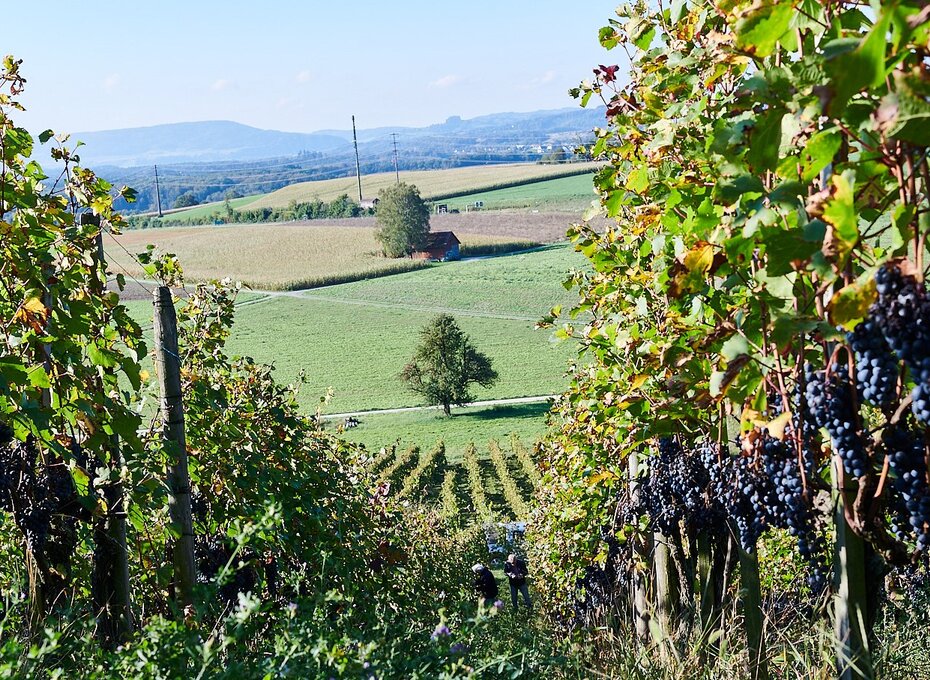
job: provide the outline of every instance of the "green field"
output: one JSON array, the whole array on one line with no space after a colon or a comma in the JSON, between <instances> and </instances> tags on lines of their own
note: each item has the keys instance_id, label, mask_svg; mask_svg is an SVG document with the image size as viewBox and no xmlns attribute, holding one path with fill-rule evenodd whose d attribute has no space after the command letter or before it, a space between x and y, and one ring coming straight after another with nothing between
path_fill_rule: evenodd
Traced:
<instances>
[{"instance_id":1,"label":"green field","mask_svg":"<svg viewBox=\"0 0 930 680\"><path fill-rule=\"evenodd\" d=\"M372 451L396 441L403 447L415 444L422 446L426 443L441 439L445 442L450 460L457 462L461 460L462 452L468 443L480 443L492 439L507 441L512 433L530 444L541 436L545 429L545 415L549 407L547 402L536 403L453 409L453 416L447 417L434 410L389 414L364 415L359 417L360 426L343 431L344 438L364 445ZM329 427L335 427L340 421L326 421Z\"/></svg>"},{"instance_id":2,"label":"green field","mask_svg":"<svg viewBox=\"0 0 930 680\"><path fill-rule=\"evenodd\" d=\"M474 193L442 201L451 209L465 210L474 205L476 201L482 201L484 210L515 209L563 210L583 210L596 198L593 189L593 176L586 173L496 190Z\"/></svg>"},{"instance_id":3,"label":"green field","mask_svg":"<svg viewBox=\"0 0 930 680\"><path fill-rule=\"evenodd\" d=\"M554 244L530 252L473 261L447 263L422 271L316 289L305 296L317 299L328 299L420 308L434 312L467 313L519 318L531 321L539 320L555 304L569 305L578 297L560 285L570 269L584 267L585 259L568 244Z\"/></svg>"},{"instance_id":4,"label":"green field","mask_svg":"<svg viewBox=\"0 0 930 680\"><path fill-rule=\"evenodd\" d=\"M510 164L475 166L460 168L400 172L400 181L417 186L424 199L496 189L500 186L534 181L543 178L559 177L586 171L593 171L597 166L593 163L564 165ZM286 207L291 201L304 202L316 199L329 202L345 194L351 197L357 195L357 182L354 176L294 184L262 196L249 204L249 208ZM394 172L362 176L363 195L368 198L376 197L380 189L393 185L396 181ZM177 217L186 217L188 213L176 213Z\"/></svg>"},{"instance_id":5,"label":"green field","mask_svg":"<svg viewBox=\"0 0 930 680\"><path fill-rule=\"evenodd\" d=\"M289 384L303 371L307 382L301 386L300 403L305 412L337 413L422 406L422 398L406 390L397 376L414 352L421 328L437 313L451 313L479 350L489 355L501 379L492 387L472 390L476 401L555 394L564 390L564 375L577 348L573 343L553 342L550 331L534 329L535 322L555 304L570 305L575 296L560 285L568 269L584 266L584 259L567 244L555 244L519 254L435 265L426 269L386 277L290 293L241 293L228 348L231 354L248 355L260 362L274 365L277 378ZM394 441L423 446L444 438L451 459L457 460L468 443L508 438L512 433L531 443L543 433L546 403L454 409L452 418L431 410L392 414L363 415L360 426L347 431L347 437L375 450ZM126 302L150 337L151 303L146 299ZM332 389L332 398L321 406L320 399ZM279 269L291 266L283 253ZM203 232L207 230L186 229L164 231Z\"/></svg>"},{"instance_id":6,"label":"green field","mask_svg":"<svg viewBox=\"0 0 930 680\"><path fill-rule=\"evenodd\" d=\"M302 389L301 403L308 409L314 408L319 398L331 387L335 394L326 408L326 412L341 412L422 405L421 398L405 390L397 376L414 351L420 330L433 314L429 312L286 296L242 307L238 312L229 347L233 353L250 355L259 361L276 365L278 379L290 382L304 369L308 382ZM560 390L572 350L570 346L550 343L548 331L534 331L533 322L474 316L457 316L459 325L479 349L491 357L500 376L499 382L490 389L476 387L472 392L478 400L549 394Z\"/></svg>"},{"instance_id":7,"label":"green field","mask_svg":"<svg viewBox=\"0 0 930 680\"><path fill-rule=\"evenodd\" d=\"M173 218L181 217L193 219L202 218L210 218L215 214L225 215L226 208L225 201L216 201L181 210L170 210L164 213L166 217ZM248 206L264 194L254 194L252 195L229 200L230 207L237 210Z\"/></svg>"}]
</instances>

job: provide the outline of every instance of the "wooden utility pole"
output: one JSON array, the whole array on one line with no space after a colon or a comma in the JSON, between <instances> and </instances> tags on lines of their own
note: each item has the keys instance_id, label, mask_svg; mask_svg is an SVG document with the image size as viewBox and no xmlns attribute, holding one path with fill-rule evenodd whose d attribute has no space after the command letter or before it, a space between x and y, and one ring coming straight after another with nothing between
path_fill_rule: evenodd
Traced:
<instances>
[{"instance_id":1,"label":"wooden utility pole","mask_svg":"<svg viewBox=\"0 0 930 680\"><path fill-rule=\"evenodd\" d=\"M97 624L97 636L104 647L111 647L129 638L133 628L133 619L126 530L127 507L121 478L124 466L118 435L111 435L108 466L110 472L108 481L104 489L107 510L104 517L94 517L94 556L92 582L92 591ZM105 293L106 271L102 231L99 217L91 213L82 213L80 220L81 225L93 225L98 227L94 259L95 279L95 292L101 296ZM104 385L101 374L99 385Z\"/></svg>"},{"instance_id":2,"label":"wooden utility pole","mask_svg":"<svg viewBox=\"0 0 930 680\"><path fill-rule=\"evenodd\" d=\"M361 204L363 200L362 193L362 189L360 169L360 163L356 131L355 118L353 114L352 118L353 140L355 153L357 177L358 189L359 203Z\"/></svg>"},{"instance_id":3,"label":"wooden utility pole","mask_svg":"<svg viewBox=\"0 0 930 680\"><path fill-rule=\"evenodd\" d=\"M177 319L171 292L167 286L159 286L154 293L155 364L160 387L160 407L163 435L171 462L168 471L169 505L170 518L177 536L173 544L175 592L178 603L183 607L192 604L192 590L196 577L194 560L190 481L186 448L183 405L178 348Z\"/></svg>"},{"instance_id":4,"label":"wooden utility pole","mask_svg":"<svg viewBox=\"0 0 930 680\"><path fill-rule=\"evenodd\" d=\"M163 217L163 214L161 205L159 183L157 169L157 164L154 167L155 193L158 216L159 218Z\"/></svg>"}]
</instances>

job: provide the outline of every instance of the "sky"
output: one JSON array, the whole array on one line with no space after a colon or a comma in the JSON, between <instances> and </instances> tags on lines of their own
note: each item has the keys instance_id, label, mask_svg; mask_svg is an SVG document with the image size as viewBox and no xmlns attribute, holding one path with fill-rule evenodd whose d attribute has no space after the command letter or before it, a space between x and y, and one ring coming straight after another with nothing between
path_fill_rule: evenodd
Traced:
<instances>
[{"instance_id":1,"label":"sky","mask_svg":"<svg viewBox=\"0 0 930 680\"><path fill-rule=\"evenodd\" d=\"M588 77L595 66L612 59L597 42L597 30L613 17L617 0L473 0L466 2L406 0L317 1L161 0L130 2L52 0L45 3L5 3L1 51L22 60L27 86L20 98L27 110L13 119L34 134L49 127L57 132L81 132L203 120L230 120L261 128L299 132L350 128L353 113L360 129L397 125L422 127L456 115L465 118L507 111L528 111L576 106L566 91Z\"/></svg>"}]
</instances>

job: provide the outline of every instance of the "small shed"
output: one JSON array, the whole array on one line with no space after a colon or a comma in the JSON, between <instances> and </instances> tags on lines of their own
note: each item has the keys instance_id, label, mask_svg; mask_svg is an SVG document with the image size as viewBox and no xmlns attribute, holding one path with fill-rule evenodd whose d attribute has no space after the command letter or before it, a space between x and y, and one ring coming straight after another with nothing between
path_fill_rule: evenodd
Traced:
<instances>
[{"instance_id":1,"label":"small shed","mask_svg":"<svg viewBox=\"0 0 930 680\"><path fill-rule=\"evenodd\" d=\"M457 260L460 258L460 240L450 231L442 231L440 232L432 232L428 235L427 242L425 249L421 251L417 251L412 254L413 259L426 259L442 261Z\"/></svg>"}]
</instances>

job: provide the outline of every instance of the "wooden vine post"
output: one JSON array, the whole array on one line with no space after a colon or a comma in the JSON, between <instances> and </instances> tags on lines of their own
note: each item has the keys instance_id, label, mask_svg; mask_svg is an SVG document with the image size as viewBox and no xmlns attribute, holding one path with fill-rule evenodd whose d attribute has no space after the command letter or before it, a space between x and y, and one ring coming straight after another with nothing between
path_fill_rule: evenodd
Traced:
<instances>
[{"instance_id":1,"label":"wooden vine post","mask_svg":"<svg viewBox=\"0 0 930 680\"><path fill-rule=\"evenodd\" d=\"M868 613L866 592L865 549L863 539L853 532L846 519L846 494L855 492L846 489L844 495L844 476L842 472L842 461L835 455L832 466L835 512L835 551L834 558L835 598L834 615L837 677L841 680L870 680L874 677L869 648L867 622Z\"/></svg>"},{"instance_id":2,"label":"wooden vine post","mask_svg":"<svg viewBox=\"0 0 930 680\"><path fill-rule=\"evenodd\" d=\"M673 560L670 539L660 532L654 532L653 537L653 552L655 587L656 613L662 640L667 641L671 639L677 629L676 622L677 604L679 599L678 576L676 567Z\"/></svg>"},{"instance_id":3,"label":"wooden vine post","mask_svg":"<svg viewBox=\"0 0 930 680\"><path fill-rule=\"evenodd\" d=\"M172 546L176 600L183 608L193 603L193 587L196 577L194 560L190 481L186 446L178 344L177 319L170 287L160 285L154 292L154 315L155 363L160 389L160 409L162 420L162 432L171 461L168 468L169 512L175 538Z\"/></svg>"},{"instance_id":4,"label":"wooden vine post","mask_svg":"<svg viewBox=\"0 0 930 680\"><path fill-rule=\"evenodd\" d=\"M766 647L762 614L762 602L758 560L755 550L751 552L744 550L740 545L739 550L740 580L741 578L740 595L743 607L744 624L749 655L749 677L753 680L768 680Z\"/></svg>"},{"instance_id":5,"label":"wooden vine post","mask_svg":"<svg viewBox=\"0 0 930 680\"><path fill-rule=\"evenodd\" d=\"M716 654L717 649L715 644L710 638L719 624L719 597L717 591L717 581L714 566L715 561L710 536L705 532L701 532L697 538L697 575L699 594L699 647L702 654L709 648L712 653Z\"/></svg>"},{"instance_id":6,"label":"wooden vine post","mask_svg":"<svg viewBox=\"0 0 930 680\"><path fill-rule=\"evenodd\" d=\"M651 545L648 533L643 538L634 542L634 552L636 556L633 579L633 613L637 637L642 641L648 641L650 633L650 618L648 598L648 562ZM628 463L630 484L631 501L634 507L638 505L640 492L639 488L638 475L639 462L635 452L630 454Z\"/></svg>"},{"instance_id":7,"label":"wooden vine post","mask_svg":"<svg viewBox=\"0 0 930 680\"><path fill-rule=\"evenodd\" d=\"M126 527L127 507L121 476L125 466L118 436L114 435L110 438L109 457L110 477L104 489L104 496L107 506L105 515L94 518L94 555L92 587L97 636L103 646L109 647L127 639L133 630L133 620ZM98 230L96 241L97 247L94 257L95 285L96 293L101 296L105 293L105 261L102 230ZM100 227L100 217L91 213L82 213L80 224Z\"/></svg>"}]
</instances>

